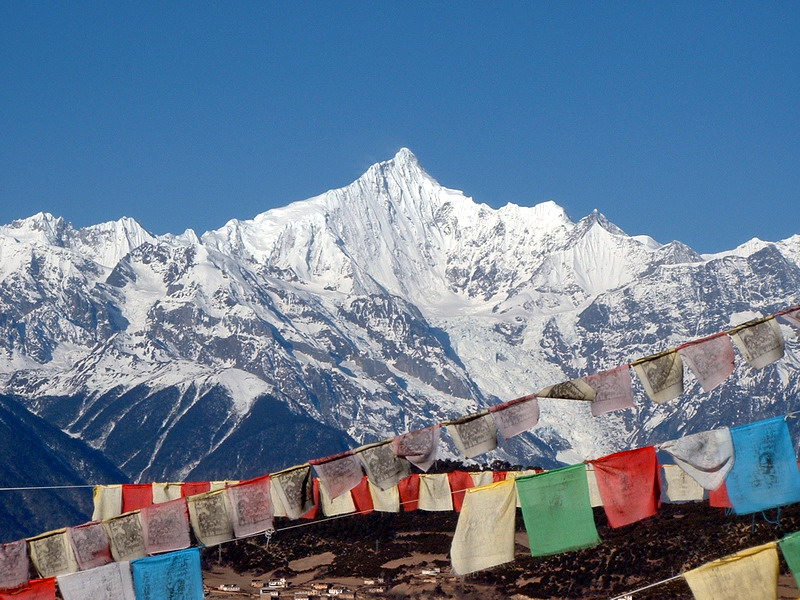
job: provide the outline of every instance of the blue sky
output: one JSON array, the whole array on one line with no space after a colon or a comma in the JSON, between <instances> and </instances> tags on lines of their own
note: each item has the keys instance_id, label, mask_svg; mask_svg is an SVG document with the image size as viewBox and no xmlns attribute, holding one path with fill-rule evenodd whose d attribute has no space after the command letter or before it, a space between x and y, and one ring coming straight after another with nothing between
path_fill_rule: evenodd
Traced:
<instances>
[{"instance_id":1,"label":"blue sky","mask_svg":"<svg viewBox=\"0 0 800 600\"><path fill-rule=\"evenodd\" d=\"M755 236L775 241L798 233L800 130L800 2L169 2L1 2L0 12L0 224L45 210L81 226L131 216L154 233L208 230L352 182L372 163L389 158L401 147L409 147L435 179L492 206L557 201L575 221L596 208L630 234L649 234L664 243L677 238L705 253L729 249Z\"/></svg>"}]
</instances>

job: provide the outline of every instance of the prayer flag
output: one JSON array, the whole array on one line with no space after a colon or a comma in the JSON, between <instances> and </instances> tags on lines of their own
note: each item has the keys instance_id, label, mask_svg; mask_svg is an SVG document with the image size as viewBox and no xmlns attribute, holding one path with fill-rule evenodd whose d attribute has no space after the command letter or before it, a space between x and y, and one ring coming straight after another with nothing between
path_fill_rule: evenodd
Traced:
<instances>
[{"instance_id":1,"label":"prayer flag","mask_svg":"<svg viewBox=\"0 0 800 600\"><path fill-rule=\"evenodd\" d=\"M514 560L514 551L515 519L516 515L514 481L507 481L473 489L467 492L452 542L450 553L454 572L461 575L496 566Z\"/></svg>"},{"instance_id":2,"label":"prayer flag","mask_svg":"<svg viewBox=\"0 0 800 600\"><path fill-rule=\"evenodd\" d=\"M122 512L125 513L140 509L149 506L153 504L153 487L151 482L146 484L122 484Z\"/></svg>"},{"instance_id":3,"label":"prayer flag","mask_svg":"<svg viewBox=\"0 0 800 600\"><path fill-rule=\"evenodd\" d=\"M591 547L600 543L589 498L585 465L580 464L516 479L516 486L519 494L525 526L529 539L532 556L544 556Z\"/></svg>"},{"instance_id":4,"label":"prayer flag","mask_svg":"<svg viewBox=\"0 0 800 600\"><path fill-rule=\"evenodd\" d=\"M750 424L732 428L731 432L735 455L735 462L726 479L728 494L736 514L747 514L800 501L800 474L788 427L782 416Z\"/></svg>"},{"instance_id":5,"label":"prayer flag","mask_svg":"<svg viewBox=\"0 0 800 600\"><path fill-rule=\"evenodd\" d=\"M659 445L659 449L666 451L674 458L677 464L705 489L710 490L717 489L724 481L734 462L734 452L731 434L727 427L685 436L679 439L669 441Z\"/></svg>"},{"instance_id":6,"label":"prayer flag","mask_svg":"<svg viewBox=\"0 0 800 600\"><path fill-rule=\"evenodd\" d=\"M326 482L320 479L320 494L322 511L324 516L328 517L354 513L356 509L351 492L349 491L333 498L328 490Z\"/></svg>"},{"instance_id":7,"label":"prayer flag","mask_svg":"<svg viewBox=\"0 0 800 600\"><path fill-rule=\"evenodd\" d=\"M473 485L468 487L480 487L506 479L504 478L495 480L496 473L492 471L479 471L477 472L470 472L469 474L472 480ZM453 484L451 479L451 488Z\"/></svg>"},{"instance_id":8,"label":"prayer flag","mask_svg":"<svg viewBox=\"0 0 800 600\"><path fill-rule=\"evenodd\" d=\"M719 335L704 341L683 346L677 350L699 382L705 392L708 393L725 381L734 372L735 357L732 343L729 335Z\"/></svg>"},{"instance_id":9,"label":"prayer flag","mask_svg":"<svg viewBox=\"0 0 800 600\"><path fill-rule=\"evenodd\" d=\"M224 489L231 485L239 484L239 480L223 480L221 481L213 481L209 482L209 487L210 491L216 491Z\"/></svg>"},{"instance_id":10,"label":"prayer flag","mask_svg":"<svg viewBox=\"0 0 800 600\"><path fill-rule=\"evenodd\" d=\"M587 482L589 490L590 501L591 507L599 507L603 506L603 503L598 486L595 471L587 465Z\"/></svg>"},{"instance_id":11,"label":"prayer flag","mask_svg":"<svg viewBox=\"0 0 800 600\"><path fill-rule=\"evenodd\" d=\"M332 499L344 494L360 483L363 475L360 460L351 453L346 453L342 456L332 457L311 461L321 481Z\"/></svg>"},{"instance_id":12,"label":"prayer flag","mask_svg":"<svg viewBox=\"0 0 800 600\"><path fill-rule=\"evenodd\" d=\"M187 502L185 498L175 500L164 503L155 504L140 511L140 516L145 544L146 554L153 554L178 550L186 548L191 545L189 530L189 520Z\"/></svg>"},{"instance_id":13,"label":"prayer flag","mask_svg":"<svg viewBox=\"0 0 800 600\"><path fill-rule=\"evenodd\" d=\"M715 490L709 490L709 506L719 508L732 508L732 506L727 492L727 488L724 482Z\"/></svg>"},{"instance_id":14,"label":"prayer flag","mask_svg":"<svg viewBox=\"0 0 800 600\"><path fill-rule=\"evenodd\" d=\"M235 536L238 538L247 537L273 529L273 510L270 489L270 476L266 475L229 486L226 490L230 507L230 512Z\"/></svg>"},{"instance_id":15,"label":"prayer flag","mask_svg":"<svg viewBox=\"0 0 800 600\"><path fill-rule=\"evenodd\" d=\"M594 469L604 509L611 527L616 528L644 519L657 513L660 503L659 467L654 446L616 453L591 462Z\"/></svg>"},{"instance_id":16,"label":"prayer flag","mask_svg":"<svg viewBox=\"0 0 800 600\"><path fill-rule=\"evenodd\" d=\"M776 600L779 571L779 563L776 545L773 541L767 544L748 549L709 563L687 572L684 576L696 600Z\"/></svg>"},{"instance_id":17,"label":"prayer flag","mask_svg":"<svg viewBox=\"0 0 800 600\"><path fill-rule=\"evenodd\" d=\"M142 557L146 555L144 536L139 514L138 512L133 512L102 522L110 543L112 555L115 561L121 562Z\"/></svg>"},{"instance_id":18,"label":"prayer flag","mask_svg":"<svg viewBox=\"0 0 800 600\"><path fill-rule=\"evenodd\" d=\"M66 529L61 529L42 534L33 538L28 539L30 559L40 576L46 578L78 571L78 565L76 561L66 533Z\"/></svg>"},{"instance_id":19,"label":"prayer flag","mask_svg":"<svg viewBox=\"0 0 800 600\"><path fill-rule=\"evenodd\" d=\"M419 498L418 509L428 511L453 511L453 504L449 482L447 474L424 474L419 476Z\"/></svg>"},{"instance_id":20,"label":"prayer flag","mask_svg":"<svg viewBox=\"0 0 800 600\"><path fill-rule=\"evenodd\" d=\"M354 451L363 464L367 474L371 482L384 490L396 486L399 481L410 474L410 466L408 461L397 457L394 452L391 441L365 446Z\"/></svg>"},{"instance_id":21,"label":"prayer flag","mask_svg":"<svg viewBox=\"0 0 800 600\"><path fill-rule=\"evenodd\" d=\"M486 412L482 414L472 415L451 423L447 425L448 431L451 435L459 452L467 458L473 458L479 455L497 448L497 427L490 413Z\"/></svg>"},{"instance_id":22,"label":"prayer flag","mask_svg":"<svg viewBox=\"0 0 800 600\"><path fill-rule=\"evenodd\" d=\"M402 507L405 512L413 511L418 509L420 493L420 475L415 473L398 483L398 490Z\"/></svg>"},{"instance_id":23,"label":"prayer flag","mask_svg":"<svg viewBox=\"0 0 800 600\"><path fill-rule=\"evenodd\" d=\"M779 326L773 317L768 320L745 327L730 334L734 342L753 369L760 369L782 358L784 354L784 339Z\"/></svg>"},{"instance_id":24,"label":"prayer flag","mask_svg":"<svg viewBox=\"0 0 800 600\"><path fill-rule=\"evenodd\" d=\"M441 425L435 425L424 429L410 432L395 437L392 443L393 452L399 457L403 457L423 471L427 472L430 468L436 459L441 431Z\"/></svg>"},{"instance_id":25,"label":"prayer flag","mask_svg":"<svg viewBox=\"0 0 800 600\"><path fill-rule=\"evenodd\" d=\"M493 471L492 474L492 482L495 483L499 482L504 481L507 479L507 472L505 471Z\"/></svg>"},{"instance_id":26,"label":"prayer flag","mask_svg":"<svg viewBox=\"0 0 800 600\"><path fill-rule=\"evenodd\" d=\"M67 534L77 563L80 570L86 570L105 565L113 561L108 538L102 522L91 522L80 526L67 529Z\"/></svg>"},{"instance_id":27,"label":"prayer flag","mask_svg":"<svg viewBox=\"0 0 800 600\"><path fill-rule=\"evenodd\" d=\"M683 364L681 356L678 352L673 350L665 354L646 358L639 362L634 363L634 369L642 382L646 392L653 402L660 404L678 397L683 391Z\"/></svg>"},{"instance_id":28,"label":"prayer flag","mask_svg":"<svg viewBox=\"0 0 800 600\"><path fill-rule=\"evenodd\" d=\"M93 490L93 498L94 508L92 518L93 521L101 521L118 516L122 513L122 485L119 484L115 485L107 485L95 486Z\"/></svg>"},{"instance_id":29,"label":"prayer flag","mask_svg":"<svg viewBox=\"0 0 800 600\"><path fill-rule=\"evenodd\" d=\"M200 542L208 547L229 541L234 538L234 533L224 489L193 496L187 498L191 525L195 535Z\"/></svg>"},{"instance_id":30,"label":"prayer flag","mask_svg":"<svg viewBox=\"0 0 800 600\"><path fill-rule=\"evenodd\" d=\"M203 600L204 596L200 560L200 552L198 548L191 548L185 550L152 557L142 558L131 563L136 600Z\"/></svg>"},{"instance_id":31,"label":"prayer flag","mask_svg":"<svg viewBox=\"0 0 800 600\"><path fill-rule=\"evenodd\" d=\"M539 418L539 410L538 401L535 394L521 399L497 406L489 408L497 428L506 440L532 428L537 425Z\"/></svg>"},{"instance_id":32,"label":"prayer flag","mask_svg":"<svg viewBox=\"0 0 800 600\"><path fill-rule=\"evenodd\" d=\"M800 532L796 532L783 538L779 542L779 547L789 567L796 582L800 583Z\"/></svg>"},{"instance_id":33,"label":"prayer flag","mask_svg":"<svg viewBox=\"0 0 800 600\"><path fill-rule=\"evenodd\" d=\"M705 490L699 484L677 465L668 465L662 466L665 484L662 493L662 501L670 503L695 502L703 500Z\"/></svg>"},{"instance_id":34,"label":"prayer flag","mask_svg":"<svg viewBox=\"0 0 800 600\"><path fill-rule=\"evenodd\" d=\"M186 497L203 493L210 491L210 482L186 482L181 485L181 496Z\"/></svg>"},{"instance_id":35,"label":"prayer flag","mask_svg":"<svg viewBox=\"0 0 800 600\"><path fill-rule=\"evenodd\" d=\"M59 590L64 600L136 600L134 591L129 562L125 561L105 565L77 573L59 576L57 580Z\"/></svg>"},{"instance_id":36,"label":"prayer flag","mask_svg":"<svg viewBox=\"0 0 800 600\"><path fill-rule=\"evenodd\" d=\"M28 581L24 587L12 591L4 592L0 592L0 600L56 600L56 582L55 578L45 578Z\"/></svg>"},{"instance_id":37,"label":"prayer flag","mask_svg":"<svg viewBox=\"0 0 800 600\"><path fill-rule=\"evenodd\" d=\"M179 483L153 483L152 485L153 503L163 503L178 499L183 497L182 490L183 484Z\"/></svg>"},{"instance_id":38,"label":"prayer flag","mask_svg":"<svg viewBox=\"0 0 800 600\"><path fill-rule=\"evenodd\" d=\"M468 472L460 471L454 471L447 474L449 484L452 496L452 503L455 510L459 513L461 510L467 488L468 489L475 487L472 477Z\"/></svg>"},{"instance_id":39,"label":"prayer flag","mask_svg":"<svg viewBox=\"0 0 800 600\"><path fill-rule=\"evenodd\" d=\"M310 509L299 518L305 519L315 519L318 515L320 508L321 501L320 496L320 483L319 478L313 478L312 483L312 495L313 503Z\"/></svg>"},{"instance_id":40,"label":"prayer flag","mask_svg":"<svg viewBox=\"0 0 800 600\"><path fill-rule=\"evenodd\" d=\"M591 406L593 416L597 417L603 414L621 409L634 407L632 385L629 366L624 365L585 377L584 381L595 391Z\"/></svg>"},{"instance_id":41,"label":"prayer flag","mask_svg":"<svg viewBox=\"0 0 800 600\"><path fill-rule=\"evenodd\" d=\"M536 396L543 397L589 401L594 401L596 393L592 387L582 379L574 379L572 380L560 383L537 392Z\"/></svg>"},{"instance_id":42,"label":"prayer flag","mask_svg":"<svg viewBox=\"0 0 800 600\"><path fill-rule=\"evenodd\" d=\"M800 328L800 309L798 309L787 313L782 316L793 325L798 328Z\"/></svg>"},{"instance_id":43,"label":"prayer flag","mask_svg":"<svg viewBox=\"0 0 800 600\"><path fill-rule=\"evenodd\" d=\"M26 583L29 579L29 563L26 540L23 539L0 545L0 590L4 590L16 588Z\"/></svg>"},{"instance_id":44,"label":"prayer flag","mask_svg":"<svg viewBox=\"0 0 800 600\"><path fill-rule=\"evenodd\" d=\"M309 465L304 465L299 467L288 469L271 475L271 485L273 496L277 495L288 517L292 519L298 519L314 507L313 482L311 475L311 469Z\"/></svg>"},{"instance_id":45,"label":"prayer flag","mask_svg":"<svg viewBox=\"0 0 800 600\"><path fill-rule=\"evenodd\" d=\"M356 511L360 514L368 514L374 511L375 507L374 507L370 490L370 482L367 476L364 476L361 483L350 491Z\"/></svg>"},{"instance_id":46,"label":"prayer flag","mask_svg":"<svg viewBox=\"0 0 800 600\"><path fill-rule=\"evenodd\" d=\"M400 495L398 485L386 490L380 488L369 482L369 490L374 510L380 512L385 512L396 513L400 512Z\"/></svg>"}]
</instances>

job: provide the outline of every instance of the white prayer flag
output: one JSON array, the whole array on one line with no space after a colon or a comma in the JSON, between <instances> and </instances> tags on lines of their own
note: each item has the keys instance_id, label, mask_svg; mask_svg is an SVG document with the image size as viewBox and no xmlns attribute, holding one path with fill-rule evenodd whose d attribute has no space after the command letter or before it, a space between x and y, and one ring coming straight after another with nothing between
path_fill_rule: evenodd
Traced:
<instances>
[{"instance_id":1,"label":"white prayer flag","mask_svg":"<svg viewBox=\"0 0 800 600\"><path fill-rule=\"evenodd\" d=\"M515 510L515 481L503 481L486 486L467 490L451 547L451 559L454 572L461 575L496 566L514 560Z\"/></svg>"},{"instance_id":2,"label":"white prayer flag","mask_svg":"<svg viewBox=\"0 0 800 600\"><path fill-rule=\"evenodd\" d=\"M369 489L373 504L374 510L380 512L385 512L396 513L400 512L400 498L398 486L383 490L369 481Z\"/></svg>"},{"instance_id":3,"label":"white prayer flag","mask_svg":"<svg viewBox=\"0 0 800 600\"><path fill-rule=\"evenodd\" d=\"M676 440L671 440L659 445L659 449L666 451L675 459L677 465L685 471L702 487L707 490L715 490L723 483L734 463L734 450L731 434L728 427L689 435Z\"/></svg>"},{"instance_id":4,"label":"white prayer flag","mask_svg":"<svg viewBox=\"0 0 800 600\"><path fill-rule=\"evenodd\" d=\"M447 474L420 474L420 485L418 509L428 511L452 511L453 507L451 491Z\"/></svg>"},{"instance_id":5,"label":"white prayer flag","mask_svg":"<svg viewBox=\"0 0 800 600\"><path fill-rule=\"evenodd\" d=\"M357 510L352 497L352 494L348 491L337 496L333 497L327 487L326 483L320 477L320 499L323 515L329 517L353 513Z\"/></svg>"},{"instance_id":6,"label":"white prayer flag","mask_svg":"<svg viewBox=\"0 0 800 600\"><path fill-rule=\"evenodd\" d=\"M93 491L93 495L94 509L92 517L92 521L103 521L118 516L122 513L122 485L117 484L113 485L104 485L96 486Z\"/></svg>"},{"instance_id":7,"label":"white prayer flag","mask_svg":"<svg viewBox=\"0 0 800 600\"><path fill-rule=\"evenodd\" d=\"M61 529L42 534L28 540L31 561L41 577L46 578L78 571L78 566L66 533L66 529Z\"/></svg>"},{"instance_id":8,"label":"white prayer flag","mask_svg":"<svg viewBox=\"0 0 800 600\"><path fill-rule=\"evenodd\" d=\"M662 502L671 503L694 502L703 501L705 489L684 470L680 466L668 464L663 466L663 475L665 484L662 488Z\"/></svg>"},{"instance_id":9,"label":"white prayer flag","mask_svg":"<svg viewBox=\"0 0 800 600\"><path fill-rule=\"evenodd\" d=\"M745 327L731 334L732 339L748 363L755 369L760 369L778 360L784 356L784 339L779 326L773 317L768 320Z\"/></svg>"},{"instance_id":10,"label":"white prayer flag","mask_svg":"<svg viewBox=\"0 0 800 600\"><path fill-rule=\"evenodd\" d=\"M410 475L410 466L408 461L395 455L391 441L365 446L354 451L363 464L370 482L385 490L396 486L399 481Z\"/></svg>"},{"instance_id":11,"label":"white prayer flag","mask_svg":"<svg viewBox=\"0 0 800 600\"><path fill-rule=\"evenodd\" d=\"M497 427L504 439L508 439L532 428L537 425L539 418L539 411L538 400L534 395L526 399L506 405L502 405L498 407L492 407L490 411Z\"/></svg>"},{"instance_id":12,"label":"white prayer flag","mask_svg":"<svg viewBox=\"0 0 800 600\"><path fill-rule=\"evenodd\" d=\"M481 454L491 451L497 447L497 425L489 412L475 416L470 416L447 425L448 429L459 452L466 458L473 458Z\"/></svg>"},{"instance_id":13,"label":"white prayer flag","mask_svg":"<svg viewBox=\"0 0 800 600\"><path fill-rule=\"evenodd\" d=\"M154 504L140 510L140 515L146 551L149 554L174 551L187 548L191 545L188 511L186 499L181 498L164 503Z\"/></svg>"},{"instance_id":14,"label":"white prayer flag","mask_svg":"<svg viewBox=\"0 0 800 600\"><path fill-rule=\"evenodd\" d=\"M234 533L231 521L229 505L226 501L225 489L221 489L187 497L191 525L195 535L202 544L209 546L220 544L234 539Z\"/></svg>"},{"instance_id":15,"label":"white prayer flag","mask_svg":"<svg viewBox=\"0 0 800 600\"><path fill-rule=\"evenodd\" d=\"M269 476L264 476L231 486L226 489L234 532L237 538L247 537L267 531L273 530L273 509L271 499Z\"/></svg>"},{"instance_id":16,"label":"white prayer flag","mask_svg":"<svg viewBox=\"0 0 800 600\"><path fill-rule=\"evenodd\" d=\"M338 458L328 459L321 459L318 461L311 461L319 477L321 483L324 483L332 499L333 499L348 492L361 483L363 475L360 461L354 454L347 454Z\"/></svg>"},{"instance_id":17,"label":"white prayer flag","mask_svg":"<svg viewBox=\"0 0 800 600\"><path fill-rule=\"evenodd\" d=\"M153 503L164 503L182 498L182 483L152 483L153 497Z\"/></svg>"},{"instance_id":18,"label":"white prayer flag","mask_svg":"<svg viewBox=\"0 0 800 600\"><path fill-rule=\"evenodd\" d=\"M630 369L628 365L624 365L585 377L584 382L592 388L595 392L591 407L593 416L597 417L606 413L627 408L633 408L634 406Z\"/></svg>"},{"instance_id":19,"label":"white prayer flag","mask_svg":"<svg viewBox=\"0 0 800 600\"><path fill-rule=\"evenodd\" d=\"M680 354L676 351L671 351L666 354L646 359L642 362L634 364L634 369L641 380L649 397L654 402L660 404L678 397L683 391L683 364Z\"/></svg>"},{"instance_id":20,"label":"white prayer flag","mask_svg":"<svg viewBox=\"0 0 800 600\"><path fill-rule=\"evenodd\" d=\"M313 480L310 465L303 465L298 467L287 469L271 475L271 493L273 502L274 516L287 516L292 519L298 519L314 507Z\"/></svg>"},{"instance_id":21,"label":"white prayer flag","mask_svg":"<svg viewBox=\"0 0 800 600\"><path fill-rule=\"evenodd\" d=\"M57 577L58 586L64 600L135 600L135 595L129 561L123 561L106 565L81 572Z\"/></svg>"},{"instance_id":22,"label":"white prayer flag","mask_svg":"<svg viewBox=\"0 0 800 600\"><path fill-rule=\"evenodd\" d=\"M144 557L146 552L143 529L141 525L139 511L133 511L103 522L110 544L112 555L115 561L119 562L132 560Z\"/></svg>"},{"instance_id":23,"label":"white prayer flag","mask_svg":"<svg viewBox=\"0 0 800 600\"><path fill-rule=\"evenodd\" d=\"M110 543L106 531L101 522L92 522L80 526L67 529L68 538L80 570L86 570L105 565L113 561L110 548Z\"/></svg>"},{"instance_id":24,"label":"white prayer flag","mask_svg":"<svg viewBox=\"0 0 800 600\"><path fill-rule=\"evenodd\" d=\"M435 461L439 443L441 431L440 425L436 425L424 429L410 432L397 436L392 442L393 451L396 456L404 458L416 466L423 471L427 472Z\"/></svg>"}]
</instances>

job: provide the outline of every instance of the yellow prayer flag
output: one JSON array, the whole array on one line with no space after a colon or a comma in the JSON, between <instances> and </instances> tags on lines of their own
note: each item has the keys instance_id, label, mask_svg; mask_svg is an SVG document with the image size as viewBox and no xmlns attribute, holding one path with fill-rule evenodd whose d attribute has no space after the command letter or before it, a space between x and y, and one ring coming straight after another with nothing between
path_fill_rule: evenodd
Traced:
<instances>
[{"instance_id":1,"label":"yellow prayer flag","mask_svg":"<svg viewBox=\"0 0 800 600\"><path fill-rule=\"evenodd\" d=\"M683 574L696 600L776 600L779 571L779 561L776 542L760 545L706 564Z\"/></svg>"}]
</instances>

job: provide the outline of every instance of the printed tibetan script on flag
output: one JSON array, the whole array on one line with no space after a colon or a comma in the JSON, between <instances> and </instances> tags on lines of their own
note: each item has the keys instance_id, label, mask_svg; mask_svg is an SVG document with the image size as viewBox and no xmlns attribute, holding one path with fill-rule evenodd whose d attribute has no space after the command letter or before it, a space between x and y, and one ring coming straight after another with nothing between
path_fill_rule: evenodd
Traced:
<instances>
[{"instance_id":1,"label":"printed tibetan script on flag","mask_svg":"<svg viewBox=\"0 0 800 600\"><path fill-rule=\"evenodd\" d=\"M454 572L461 575L496 566L514 560L514 540L516 511L514 481L505 481L478 488L468 490L459 518L451 546L451 559Z\"/></svg>"},{"instance_id":2,"label":"printed tibetan script on flag","mask_svg":"<svg viewBox=\"0 0 800 600\"><path fill-rule=\"evenodd\" d=\"M105 565L113 561L108 538L102 523L92 522L66 530L78 565L81 570L86 570Z\"/></svg>"},{"instance_id":3,"label":"printed tibetan script on flag","mask_svg":"<svg viewBox=\"0 0 800 600\"><path fill-rule=\"evenodd\" d=\"M0 545L0 590L10 589L18 587L22 585L28 581L29 563L26 540L20 540Z\"/></svg>"},{"instance_id":4,"label":"printed tibetan script on flag","mask_svg":"<svg viewBox=\"0 0 800 600\"><path fill-rule=\"evenodd\" d=\"M396 456L404 458L425 472L429 470L436 458L441 433L441 429L440 425L435 425L424 429L410 432L395 437L392 443L392 447Z\"/></svg>"},{"instance_id":5,"label":"printed tibetan script on flag","mask_svg":"<svg viewBox=\"0 0 800 600\"><path fill-rule=\"evenodd\" d=\"M361 463L355 455L348 454L340 458L328 459L321 459L318 461L311 461L320 479L324 484L332 499L348 492L354 487L360 484L362 477L362 472Z\"/></svg>"},{"instance_id":6,"label":"printed tibetan script on flag","mask_svg":"<svg viewBox=\"0 0 800 600\"><path fill-rule=\"evenodd\" d=\"M146 552L144 541L144 536L138 512L133 512L103 522L110 543L112 555L116 561L122 561L131 560L145 556Z\"/></svg>"},{"instance_id":7,"label":"printed tibetan script on flag","mask_svg":"<svg viewBox=\"0 0 800 600\"><path fill-rule=\"evenodd\" d=\"M187 502L184 498L150 506L141 510L140 517L147 554L152 554L177 550L189 547L191 543L189 531L189 522Z\"/></svg>"},{"instance_id":8,"label":"printed tibetan script on flag","mask_svg":"<svg viewBox=\"0 0 800 600\"><path fill-rule=\"evenodd\" d=\"M206 546L211 546L227 542L234 538L234 534L227 503L225 499L225 490L223 489L187 498L188 503L191 525L197 539Z\"/></svg>"},{"instance_id":9,"label":"printed tibetan script on flag","mask_svg":"<svg viewBox=\"0 0 800 600\"><path fill-rule=\"evenodd\" d=\"M396 456L391 443L387 441L379 444L367 446L354 451L363 464L370 482L383 490L389 489L397 485L399 481L410 474L410 466L408 461Z\"/></svg>"},{"instance_id":10,"label":"printed tibetan script on flag","mask_svg":"<svg viewBox=\"0 0 800 600\"><path fill-rule=\"evenodd\" d=\"M531 396L516 402L489 408L497 428L500 432L504 439L508 439L533 428L538 423L539 417L539 408L536 396Z\"/></svg>"},{"instance_id":11,"label":"printed tibetan script on flag","mask_svg":"<svg viewBox=\"0 0 800 600\"><path fill-rule=\"evenodd\" d=\"M653 402L660 404L678 397L683 391L683 364L680 354L674 350L663 355L645 359L634 364L634 368L643 384L646 392Z\"/></svg>"},{"instance_id":12,"label":"printed tibetan script on flag","mask_svg":"<svg viewBox=\"0 0 800 600\"><path fill-rule=\"evenodd\" d=\"M287 516L291 519L298 519L314 507L313 486L310 465L305 465L296 468L285 470L271 476L272 491L278 496Z\"/></svg>"},{"instance_id":13,"label":"printed tibetan script on flag","mask_svg":"<svg viewBox=\"0 0 800 600\"><path fill-rule=\"evenodd\" d=\"M273 507L272 507L269 476L264 476L247 481L228 487L226 491L228 495L234 532L237 538L247 537L273 529Z\"/></svg>"},{"instance_id":14,"label":"printed tibetan script on flag","mask_svg":"<svg viewBox=\"0 0 800 600\"><path fill-rule=\"evenodd\" d=\"M591 407L592 414L596 417L606 413L626 408L633 408L634 404L629 365L623 365L612 369L588 376L584 380L595 392Z\"/></svg>"},{"instance_id":15,"label":"printed tibetan script on flag","mask_svg":"<svg viewBox=\"0 0 800 600\"><path fill-rule=\"evenodd\" d=\"M676 463L706 490L716 490L723 483L734 463L734 452L731 434L727 427L686 436L677 440L667 441L658 447L667 452L675 459Z\"/></svg>"},{"instance_id":16,"label":"printed tibetan script on flag","mask_svg":"<svg viewBox=\"0 0 800 600\"><path fill-rule=\"evenodd\" d=\"M65 528L54 532L49 532L28 540L30 551L30 559L40 576L46 578L78 571L78 566L68 541Z\"/></svg>"},{"instance_id":17,"label":"printed tibetan script on flag","mask_svg":"<svg viewBox=\"0 0 800 600\"><path fill-rule=\"evenodd\" d=\"M536 396L541 397L580 400L585 401L594 401L596 394L594 389L582 379L574 379L572 380L560 383L537 392Z\"/></svg>"},{"instance_id":18,"label":"printed tibetan script on flag","mask_svg":"<svg viewBox=\"0 0 800 600\"><path fill-rule=\"evenodd\" d=\"M779 326L773 317L765 321L741 329L731 334L734 342L742 353L747 362L755 369L760 369L782 358L784 354L784 340Z\"/></svg>"},{"instance_id":19,"label":"printed tibetan script on flag","mask_svg":"<svg viewBox=\"0 0 800 600\"><path fill-rule=\"evenodd\" d=\"M114 563L77 573L60 576L57 579L59 589L64 600L136 600L130 570L130 562L124 562Z\"/></svg>"},{"instance_id":20,"label":"printed tibetan script on flag","mask_svg":"<svg viewBox=\"0 0 800 600\"><path fill-rule=\"evenodd\" d=\"M708 393L725 381L734 372L735 358L732 342L728 335L719 335L719 336L697 343L692 344L682 347L677 350L699 382L704 391Z\"/></svg>"},{"instance_id":21,"label":"printed tibetan script on flag","mask_svg":"<svg viewBox=\"0 0 800 600\"><path fill-rule=\"evenodd\" d=\"M800 501L800 474L788 427L783 416L737 427L731 429L735 456L735 462L726 479L727 491L735 512L739 514L747 514L798 502Z\"/></svg>"},{"instance_id":22,"label":"printed tibetan script on flag","mask_svg":"<svg viewBox=\"0 0 800 600\"><path fill-rule=\"evenodd\" d=\"M481 454L491 451L497 447L497 427L489 412L484 414L472 415L446 425L459 452L466 458L473 458Z\"/></svg>"},{"instance_id":23,"label":"printed tibetan script on flag","mask_svg":"<svg viewBox=\"0 0 800 600\"><path fill-rule=\"evenodd\" d=\"M156 556L139 559L131 563L135 591L137 600L204 600L204 595L200 562L200 552L198 548L191 548L182 551Z\"/></svg>"}]
</instances>

